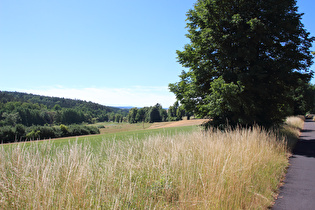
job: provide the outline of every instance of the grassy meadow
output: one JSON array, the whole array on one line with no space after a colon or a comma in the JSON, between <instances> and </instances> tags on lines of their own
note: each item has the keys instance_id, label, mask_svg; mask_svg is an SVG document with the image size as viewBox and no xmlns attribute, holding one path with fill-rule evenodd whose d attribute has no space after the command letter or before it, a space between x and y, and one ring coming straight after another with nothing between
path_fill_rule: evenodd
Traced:
<instances>
[{"instance_id":1,"label":"grassy meadow","mask_svg":"<svg viewBox=\"0 0 315 210\"><path fill-rule=\"evenodd\" d=\"M303 120L299 118L288 119L281 136L277 131L272 132L256 127L249 129L238 129L222 131L214 130L205 132L195 126L149 130L123 131L116 133L107 133L95 136L23 143L6 145L0 145L0 209L178 209L265 209L272 205L280 181L283 176L288 165L288 153L286 136L297 137L299 127L303 126Z\"/></svg>"}]
</instances>

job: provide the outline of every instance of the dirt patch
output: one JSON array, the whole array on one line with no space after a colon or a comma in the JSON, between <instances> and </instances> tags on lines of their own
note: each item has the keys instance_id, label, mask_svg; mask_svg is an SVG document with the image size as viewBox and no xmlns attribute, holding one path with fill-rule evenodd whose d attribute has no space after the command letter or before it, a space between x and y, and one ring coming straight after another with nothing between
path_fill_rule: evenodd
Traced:
<instances>
[{"instance_id":1,"label":"dirt patch","mask_svg":"<svg viewBox=\"0 0 315 210\"><path fill-rule=\"evenodd\" d=\"M154 123L147 129L156 129L161 128L176 127L185 126L200 125L208 121L208 119L193 119L191 120L185 120L170 122L162 122Z\"/></svg>"}]
</instances>

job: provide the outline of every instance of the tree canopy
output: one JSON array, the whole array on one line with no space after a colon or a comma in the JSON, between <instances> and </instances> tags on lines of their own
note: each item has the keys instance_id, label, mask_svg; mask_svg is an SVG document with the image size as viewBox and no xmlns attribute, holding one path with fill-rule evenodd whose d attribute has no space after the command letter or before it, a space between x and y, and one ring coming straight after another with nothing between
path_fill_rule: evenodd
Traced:
<instances>
[{"instance_id":1,"label":"tree canopy","mask_svg":"<svg viewBox=\"0 0 315 210\"><path fill-rule=\"evenodd\" d=\"M152 123L155 122L167 121L167 111L164 109L163 108L161 104L158 103L154 106L148 107L144 107L139 109L137 108L133 108L129 110L129 113L127 117L129 123L148 122Z\"/></svg>"},{"instance_id":2,"label":"tree canopy","mask_svg":"<svg viewBox=\"0 0 315 210\"><path fill-rule=\"evenodd\" d=\"M15 92L0 91L0 127L5 125L14 126L19 123L26 126L39 125L43 125L47 124L51 125L56 124L80 124L84 122L91 123L95 123L95 121L112 121L121 122L126 115L128 114L129 110L105 106L91 102L53 97L49 97L30 94Z\"/></svg>"},{"instance_id":3,"label":"tree canopy","mask_svg":"<svg viewBox=\"0 0 315 210\"><path fill-rule=\"evenodd\" d=\"M293 92L301 83L306 84L310 81L313 73L309 68L312 63L312 55L310 49L314 40L306 30L301 22L302 14L297 13L296 0L266 0L262 1L252 0L198 0L193 9L189 10L187 14L187 24L188 32L186 36L190 39L190 43L185 45L183 51L177 51L178 62L188 69L180 74L180 81L169 85L170 89L185 108L200 117L208 117L213 119L211 123L216 126L228 123L232 125L251 125L255 123L265 126L269 126L282 121L285 116L292 113L295 98Z\"/></svg>"}]
</instances>

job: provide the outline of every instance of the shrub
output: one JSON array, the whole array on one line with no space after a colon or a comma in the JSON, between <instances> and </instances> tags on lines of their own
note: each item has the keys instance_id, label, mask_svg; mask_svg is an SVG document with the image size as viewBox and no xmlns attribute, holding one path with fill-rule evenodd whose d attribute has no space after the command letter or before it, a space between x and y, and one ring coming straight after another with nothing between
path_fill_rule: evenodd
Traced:
<instances>
[{"instance_id":1,"label":"shrub","mask_svg":"<svg viewBox=\"0 0 315 210\"><path fill-rule=\"evenodd\" d=\"M42 126L40 127L39 128L40 134L40 138L43 139L55 138L56 137L55 132L55 131L52 127L48 126Z\"/></svg>"},{"instance_id":2,"label":"shrub","mask_svg":"<svg viewBox=\"0 0 315 210\"><path fill-rule=\"evenodd\" d=\"M98 128L99 127L91 126L86 126L89 131L90 134L99 134L100 132ZM104 125L103 128L105 128Z\"/></svg>"},{"instance_id":3,"label":"shrub","mask_svg":"<svg viewBox=\"0 0 315 210\"><path fill-rule=\"evenodd\" d=\"M22 141L28 139L28 140L45 139L64 137L71 136L76 136L94 134L99 134L100 132L98 128L94 126L74 125L66 126L62 124L59 126L52 127L47 125L45 126L36 126L26 127L21 124L17 124L15 127L11 126L5 126L0 128L0 139L1 143L8 143L16 141Z\"/></svg>"},{"instance_id":4,"label":"shrub","mask_svg":"<svg viewBox=\"0 0 315 210\"><path fill-rule=\"evenodd\" d=\"M35 131L37 130L32 130L32 131L26 134L26 138L30 140L33 140L41 138L40 137L40 131L39 130Z\"/></svg>"},{"instance_id":5,"label":"shrub","mask_svg":"<svg viewBox=\"0 0 315 210\"><path fill-rule=\"evenodd\" d=\"M69 132L68 127L62 124L61 123L60 128L63 136L69 135L68 134Z\"/></svg>"},{"instance_id":6,"label":"shrub","mask_svg":"<svg viewBox=\"0 0 315 210\"><path fill-rule=\"evenodd\" d=\"M69 128L69 135L72 136L87 135L89 134L89 130L85 127L87 126L77 125L70 125Z\"/></svg>"},{"instance_id":7,"label":"shrub","mask_svg":"<svg viewBox=\"0 0 315 210\"><path fill-rule=\"evenodd\" d=\"M0 137L1 143L5 143L14 142L15 140L15 135L14 128L11 126L5 126L1 128L0 129Z\"/></svg>"},{"instance_id":8,"label":"shrub","mask_svg":"<svg viewBox=\"0 0 315 210\"><path fill-rule=\"evenodd\" d=\"M60 126L55 126L53 127L55 134L55 138L63 137L63 135L64 137L63 132Z\"/></svg>"}]
</instances>

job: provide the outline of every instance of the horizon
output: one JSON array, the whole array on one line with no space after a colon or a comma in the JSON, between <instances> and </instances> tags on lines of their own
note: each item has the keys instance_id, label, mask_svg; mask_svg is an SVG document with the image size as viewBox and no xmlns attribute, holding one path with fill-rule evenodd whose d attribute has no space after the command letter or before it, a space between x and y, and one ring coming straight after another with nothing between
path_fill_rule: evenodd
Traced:
<instances>
[{"instance_id":1,"label":"horizon","mask_svg":"<svg viewBox=\"0 0 315 210\"><path fill-rule=\"evenodd\" d=\"M146 107L151 107L155 105L157 104L155 104L148 106L144 106L140 107L140 106L138 107L126 105L127 106L109 106L101 104L100 104L96 102L85 100L74 98L59 97L55 96L49 96L36 94L23 92L13 91L8 91L0 90L0 92L18 93L27 94L36 96L45 97L58 98L68 100L82 101L85 102L98 104L106 107L110 107L124 109L138 108L138 109ZM162 108L167 110L168 109L170 108L168 107L162 107Z\"/></svg>"},{"instance_id":2,"label":"horizon","mask_svg":"<svg viewBox=\"0 0 315 210\"><path fill-rule=\"evenodd\" d=\"M168 84L178 82L181 71L185 69L176 60L176 50L182 50L189 41L184 35L188 33L186 27L186 12L194 7L195 0L181 0L149 2L143 0L118 2L96 0L87 2L70 0L66 1L57 0L52 2L44 2L36 0L17 3L5 0L0 2L0 74L0 90L23 92L39 95L84 100L108 106L129 106L138 107L153 106L158 102L164 107L170 107L176 100L175 95L168 90ZM312 12L315 5L314 0L298 0L299 13L305 13L302 18L302 22L308 32L315 36L314 18ZM310 83L315 84L314 77ZM314 64L310 69L314 71ZM314 45L311 50L315 51Z\"/></svg>"}]
</instances>

